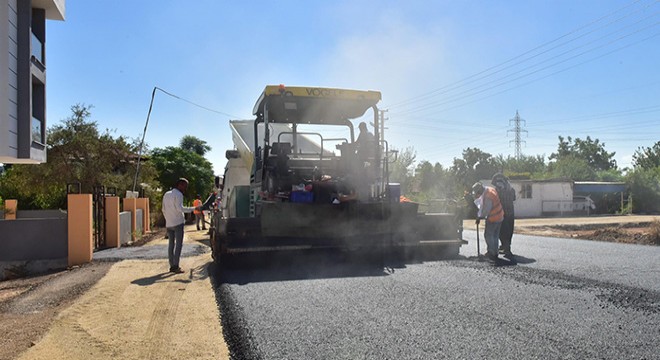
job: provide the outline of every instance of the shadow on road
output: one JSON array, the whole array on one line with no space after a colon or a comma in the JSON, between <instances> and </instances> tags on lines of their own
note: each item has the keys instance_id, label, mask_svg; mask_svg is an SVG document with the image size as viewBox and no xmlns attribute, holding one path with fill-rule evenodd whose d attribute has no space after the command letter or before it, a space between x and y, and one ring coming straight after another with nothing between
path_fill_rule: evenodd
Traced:
<instances>
[{"instance_id":1,"label":"shadow on road","mask_svg":"<svg viewBox=\"0 0 660 360\"><path fill-rule=\"evenodd\" d=\"M465 259L475 261L491 264L496 267L513 266L520 264L528 264L536 262L536 260L532 258L528 258L520 255L515 255L511 258L500 257L495 261L487 259L485 256L482 255L478 256L472 256Z\"/></svg>"},{"instance_id":2,"label":"shadow on road","mask_svg":"<svg viewBox=\"0 0 660 360\"><path fill-rule=\"evenodd\" d=\"M131 281L132 284L143 286L147 286L152 285L158 282L170 281L169 278L176 274L169 272L164 272L166 273L161 273L153 276L147 277L142 278ZM177 280L171 280L174 282L188 283L191 281L189 280L175 279Z\"/></svg>"},{"instance_id":3,"label":"shadow on road","mask_svg":"<svg viewBox=\"0 0 660 360\"><path fill-rule=\"evenodd\" d=\"M529 258L519 255L514 255L513 260L515 263L520 264L528 264L535 263L537 259Z\"/></svg>"},{"instance_id":4,"label":"shadow on road","mask_svg":"<svg viewBox=\"0 0 660 360\"><path fill-rule=\"evenodd\" d=\"M204 280L208 278L211 271L213 271L212 263L209 262L194 268L189 269L189 273L186 279L177 278L175 279L169 279L177 274L170 272L166 272L160 273L155 275L134 280L130 283L142 286L147 286L152 285L158 282L165 282L190 283L197 280Z\"/></svg>"},{"instance_id":5,"label":"shadow on road","mask_svg":"<svg viewBox=\"0 0 660 360\"><path fill-rule=\"evenodd\" d=\"M222 265L214 267L217 279L220 283L237 284L246 284L256 282L282 281L329 278L376 276L386 276L391 273L388 269L395 266L385 266L386 259L380 254L352 254L339 251L329 251L284 251L261 254L241 254L223 259ZM403 264L397 264L398 268Z\"/></svg>"}]
</instances>

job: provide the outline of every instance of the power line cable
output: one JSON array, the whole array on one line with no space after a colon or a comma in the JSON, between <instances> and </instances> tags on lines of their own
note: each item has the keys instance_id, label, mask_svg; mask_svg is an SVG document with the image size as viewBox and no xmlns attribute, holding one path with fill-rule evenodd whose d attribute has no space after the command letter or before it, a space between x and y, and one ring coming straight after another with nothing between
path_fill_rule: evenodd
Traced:
<instances>
[{"instance_id":1,"label":"power line cable","mask_svg":"<svg viewBox=\"0 0 660 360\"><path fill-rule=\"evenodd\" d=\"M439 88L418 96L392 104L388 108L398 107L409 102L418 101L418 99L433 96L433 94L452 87L491 71L534 52L558 41L579 32L612 16L642 1L643 0L636 0L623 7L622 7L607 14L556 38L533 48L525 52L496 65L460 80ZM633 12L607 24L606 26L639 11L640 10ZM563 44L576 40L574 39L564 43ZM651 3L654 5L657 1ZM650 4L645 7L651 6Z\"/></svg>"},{"instance_id":2,"label":"power line cable","mask_svg":"<svg viewBox=\"0 0 660 360\"><path fill-rule=\"evenodd\" d=\"M611 112L588 115L584 115L561 119L556 119L540 122L536 122L528 126L534 127L546 124L569 123L573 123L577 120L586 121L597 120L601 120L607 118L644 114L656 112L660 111L660 105L655 105L657 106L653 106L631 109Z\"/></svg>"},{"instance_id":3,"label":"power line cable","mask_svg":"<svg viewBox=\"0 0 660 360\"><path fill-rule=\"evenodd\" d=\"M158 90L170 96L188 103L190 104L208 111L231 117L237 118L230 114L209 108L180 97L167 91L155 86L152 92L151 99L147 116L145 124L141 141L139 147L138 152L138 156L136 166L136 172L133 185L132 191L136 191L135 190L137 183L140 167L141 158L148 125L152 111L156 93L157 89Z\"/></svg>"},{"instance_id":4,"label":"power line cable","mask_svg":"<svg viewBox=\"0 0 660 360\"><path fill-rule=\"evenodd\" d=\"M161 88L157 87L155 87L155 89L160 91L167 95L185 102L205 110L232 118L236 119L241 118L241 117L230 114L217 110L212 109L181 97L177 95L171 93Z\"/></svg>"},{"instance_id":5,"label":"power line cable","mask_svg":"<svg viewBox=\"0 0 660 360\"><path fill-rule=\"evenodd\" d=\"M616 52L649 40L660 35L660 32L647 37L633 43L627 44L613 50L587 60L564 68L554 72L523 83L474 100L465 102L442 110L446 111L458 108L484 100L509 91L523 87L530 84L544 79L569 70L604 57ZM486 89L464 97L467 98L482 93L495 87L490 88ZM543 69L533 72L537 73L545 69ZM520 77L522 78L532 74ZM427 108L422 110L428 110Z\"/></svg>"},{"instance_id":6,"label":"power line cable","mask_svg":"<svg viewBox=\"0 0 660 360\"><path fill-rule=\"evenodd\" d=\"M391 115L407 115L435 108L436 107L448 104L472 97L479 94L525 78L579 57L611 45L636 34L654 27L660 25L660 21L626 34L612 40L606 43L589 49L536 70L523 74L512 79L507 79L507 77L518 74L559 57L580 48L578 47L565 52L556 57L550 58L536 64L527 67L513 73L485 83L454 95L452 97L438 101L410 110L403 112L395 112ZM611 33L607 35L589 43L589 44L602 39L612 34ZM495 84L478 91L474 91L493 83ZM604 55L608 55L614 52L609 52ZM600 56L591 60L600 59ZM587 62L582 62L577 65L581 65ZM658 12L652 16L655 16L660 13Z\"/></svg>"}]
</instances>

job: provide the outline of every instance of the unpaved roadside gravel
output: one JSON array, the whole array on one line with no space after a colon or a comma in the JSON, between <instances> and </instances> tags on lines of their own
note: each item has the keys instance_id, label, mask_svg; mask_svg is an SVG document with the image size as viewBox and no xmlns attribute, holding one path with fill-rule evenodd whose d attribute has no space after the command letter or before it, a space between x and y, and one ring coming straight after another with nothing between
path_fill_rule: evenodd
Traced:
<instances>
[{"instance_id":1,"label":"unpaved roadside gravel","mask_svg":"<svg viewBox=\"0 0 660 360\"><path fill-rule=\"evenodd\" d=\"M0 335L0 359L14 359L19 354L27 350L47 332L55 316L70 305L83 293L105 275L112 265L111 263L93 263L82 267L50 274L0 282Z\"/></svg>"},{"instance_id":2,"label":"unpaved roadside gravel","mask_svg":"<svg viewBox=\"0 0 660 360\"><path fill-rule=\"evenodd\" d=\"M208 237L201 232L192 231L188 226L184 245L186 257L181 258L181 265L186 272L182 274L169 274L166 253L166 241L162 236L134 251L141 255L137 259L112 262L118 259L99 261L65 273L47 275L37 288L43 287L41 296L34 289L21 293L19 288L7 289L6 301L2 302L1 329L12 329L30 323L34 331L24 334L3 332L0 359L227 359L229 355L223 338L218 307L206 268L211 262L209 250L197 241ZM68 290L54 282L58 277L75 284ZM141 258L145 252L155 254L153 259Z\"/></svg>"},{"instance_id":3,"label":"unpaved roadside gravel","mask_svg":"<svg viewBox=\"0 0 660 360\"><path fill-rule=\"evenodd\" d=\"M611 242L634 243L647 245L656 243L655 234L651 234L651 223L660 221L660 216L652 215L607 215L605 216L573 217L553 218L524 218L515 220L514 234L519 234L552 237L584 239ZM475 230L474 220L464 220L464 229ZM603 236L602 231L616 232L617 237ZM479 231L484 231L482 226Z\"/></svg>"}]
</instances>

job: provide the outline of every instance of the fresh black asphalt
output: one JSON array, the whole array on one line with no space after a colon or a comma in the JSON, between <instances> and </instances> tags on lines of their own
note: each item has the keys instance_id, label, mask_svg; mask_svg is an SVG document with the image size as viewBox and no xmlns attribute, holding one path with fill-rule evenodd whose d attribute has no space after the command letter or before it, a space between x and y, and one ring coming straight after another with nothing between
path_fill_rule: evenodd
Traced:
<instances>
[{"instance_id":1,"label":"fresh black asphalt","mask_svg":"<svg viewBox=\"0 0 660 360\"><path fill-rule=\"evenodd\" d=\"M516 235L514 241L515 262L504 261L494 264L476 259L475 233L467 231L464 237L471 242L462 248L460 259L406 263L376 254L356 259L340 254L314 254L286 253L264 257L239 259L231 269L210 268L221 310L224 334L234 359L477 359L490 358L587 359L660 359L660 247L606 243L581 240L548 238ZM482 239L480 251L486 250Z\"/></svg>"}]
</instances>

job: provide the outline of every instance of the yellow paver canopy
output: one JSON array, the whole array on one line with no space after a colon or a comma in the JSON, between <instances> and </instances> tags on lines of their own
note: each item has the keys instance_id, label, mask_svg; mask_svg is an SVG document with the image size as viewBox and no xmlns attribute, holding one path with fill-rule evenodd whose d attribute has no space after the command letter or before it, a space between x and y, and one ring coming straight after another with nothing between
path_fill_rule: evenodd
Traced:
<instances>
[{"instance_id":1,"label":"yellow paver canopy","mask_svg":"<svg viewBox=\"0 0 660 360\"><path fill-rule=\"evenodd\" d=\"M253 110L253 115L262 116L266 108L268 122L281 123L322 124L335 125L344 124L348 120L360 117L370 108L376 105L381 99L381 93L377 91L365 91L329 88L309 87L286 87L282 85L268 85L260 96Z\"/></svg>"}]
</instances>

